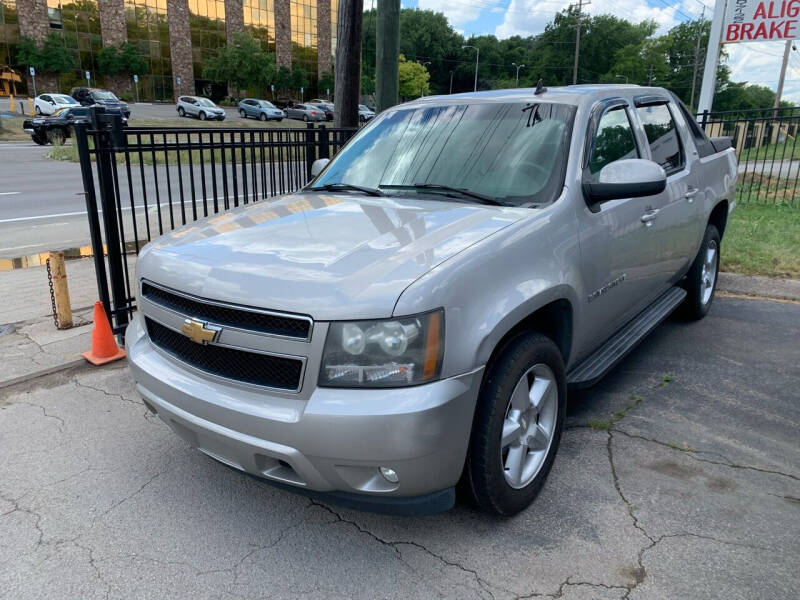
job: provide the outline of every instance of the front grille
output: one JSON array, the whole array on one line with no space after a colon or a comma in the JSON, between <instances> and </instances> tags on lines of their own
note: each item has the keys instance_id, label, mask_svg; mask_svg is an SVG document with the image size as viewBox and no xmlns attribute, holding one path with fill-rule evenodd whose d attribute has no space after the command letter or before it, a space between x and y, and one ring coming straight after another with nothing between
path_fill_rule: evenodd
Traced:
<instances>
[{"instance_id":1,"label":"front grille","mask_svg":"<svg viewBox=\"0 0 800 600\"><path fill-rule=\"evenodd\" d=\"M153 344L186 363L208 373L238 381L280 389L294 391L299 390L303 367L301 360L255 353L214 345L197 344L185 336L146 317L145 321L148 334Z\"/></svg>"},{"instance_id":2,"label":"front grille","mask_svg":"<svg viewBox=\"0 0 800 600\"><path fill-rule=\"evenodd\" d=\"M309 336L311 323L309 319L298 318L219 305L190 298L186 296L170 292L142 281L142 296L154 303L187 316L225 326L234 327L251 331L306 340Z\"/></svg>"}]
</instances>

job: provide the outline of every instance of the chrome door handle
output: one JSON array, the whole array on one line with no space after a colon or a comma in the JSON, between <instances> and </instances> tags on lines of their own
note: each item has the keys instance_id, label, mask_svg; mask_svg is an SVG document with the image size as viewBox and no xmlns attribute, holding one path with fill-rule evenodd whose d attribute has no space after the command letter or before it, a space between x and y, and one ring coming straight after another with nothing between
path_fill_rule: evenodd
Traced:
<instances>
[{"instance_id":1,"label":"chrome door handle","mask_svg":"<svg viewBox=\"0 0 800 600\"><path fill-rule=\"evenodd\" d=\"M650 209L642 215L640 219L642 223L644 223L649 227L651 226L653 221L657 218L660 209Z\"/></svg>"},{"instance_id":2,"label":"chrome door handle","mask_svg":"<svg viewBox=\"0 0 800 600\"><path fill-rule=\"evenodd\" d=\"M694 196L698 193L698 189L692 188L691 188L682 196L690 203L694 202L693 201Z\"/></svg>"}]
</instances>

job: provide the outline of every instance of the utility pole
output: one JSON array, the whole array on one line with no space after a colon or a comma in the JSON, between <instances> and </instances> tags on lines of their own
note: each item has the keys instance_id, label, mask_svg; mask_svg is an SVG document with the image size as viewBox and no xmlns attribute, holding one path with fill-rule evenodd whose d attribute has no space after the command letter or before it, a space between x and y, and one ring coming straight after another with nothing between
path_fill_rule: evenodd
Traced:
<instances>
[{"instance_id":1,"label":"utility pole","mask_svg":"<svg viewBox=\"0 0 800 600\"><path fill-rule=\"evenodd\" d=\"M453 77L454 71L450 71L450 77L449 94L452 94Z\"/></svg>"},{"instance_id":2,"label":"utility pole","mask_svg":"<svg viewBox=\"0 0 800 600\"><path fill-rule=\"evenodd\" d=\"M427 66L431 64L430 61L427 61L419 63L419 60L418 63L422 65L424 69L426 69L427 72ZM420 97L424 97L424 82L425 84L424 80L421 85L421 90Z\"/></svg>"},{"instance_id":3,"label":"utility pole","mask_svg":"<svg viewBox=\"0 0 800 600\"><path fill-rule=\"evenodd\" d=\"M792 39L787 39L785 43L785 47L779 79L774 102L774 109L773 118L778 118L779 111L778 111L783 90L789 57L792 50Z\"/></svg>"},{"instance_id":4,"label":"utility pole","mask_svg":"<svg viewBox=\"0 0 800 600\"><path fill-rule=\"evenodd\" d=\"M377 0L376 56L376 110L380 112L399 103L399 54L400 0Z\"/></svg>"},{"instance_id":5,"label":"utility pole","mask_svg":"<svg viewBox=\"0 0 800 600\"><path fill-rule=\"evenodd\" d=\"M654 78L654 65L651 64L648 68L648 86L651 86Z\"/></svg>"},{"instance_id":6,"label":"utility pole","mask_svg":"<svg viewBox=\"0 0 800 600\"><path fill-rule=\"evenodd\" d=\"M699 64L701 48L701 40L703 25L705 7L704 3L700 19L698 22L696 43L691 91L690 108L694 106L694 102L696 87L696 81Z\"/></svg>"},{"instance_id":7,"label":"utility pole","mask_svg":"<svg viewBox=\"0 0 800 600\"><path fill-rule=\"evenodd\" d=\"M582 6L591 4L590 0L579 0L577 5L578 9L576 28L576 39L574 56L573 75L573 79L572 83L573 85L577 84L577 79L579 59L582 13Z\"/></svg>"},{"instance_id":8,"label":"utility pole","mask_svg":"<svg viewBox=\"0 0 800 600\"><path fill-rule=\"evenodd\" d=\"M512 62L512 66L516 67L515 88L518 88L519 76L519 71L520 69L525 67L525 65L524 64L516 65L518 64Z\"/></svg>"},{"instance_id":9,"label":"utility pole","mask_svg":"<svg viewBox=\"0 0 800 600\"><path fill-rule=\"evenodd\" d=\"M471 48L475 50L476 52L475 75L474 73L474 91L477 92L478 69L479 67L479 48L475 46L471 45L463 45L461 49Z\"/></svg>"},{"instance_id":10,"label":"utility pole","mask_svg":"<svg viewBox=\"0 0 800 600\"><path fill-rule=\"evenodd\" d=\"M358 106L360 98L362 21L363 7L363 0L339 0L337 34L337 45L335 67L335 78L336 100L334 114L334 127L357 127L359 123L358 112Z\"/></svg>"}]
</instances>

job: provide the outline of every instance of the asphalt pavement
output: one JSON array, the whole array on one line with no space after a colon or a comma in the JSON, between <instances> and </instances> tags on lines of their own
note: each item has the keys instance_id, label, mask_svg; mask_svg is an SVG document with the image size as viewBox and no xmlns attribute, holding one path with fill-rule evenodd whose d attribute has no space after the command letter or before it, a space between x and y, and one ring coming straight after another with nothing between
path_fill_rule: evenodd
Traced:
<instances>
[{"instance_id":1,"label":"asphalt pavement","mask_svg":"<svg viewBox=\"0 0 800 600\"><path fill-rule=\"evenodd\" d=\"M142 406L124 362L100 369L79 368L0 390L0 597L5 599L92 598L418 598L715 599L794 598L800 588L800 481L799 304L719 297L705 320L691 324L670 318L596 387L570 397L567 428L552 472L540 496L526 511L511 519L490 518L462 504L442 515L420 518L381 516L348 510L280 490L222 466L188 446Z\"/></svg>"}]
</instances>

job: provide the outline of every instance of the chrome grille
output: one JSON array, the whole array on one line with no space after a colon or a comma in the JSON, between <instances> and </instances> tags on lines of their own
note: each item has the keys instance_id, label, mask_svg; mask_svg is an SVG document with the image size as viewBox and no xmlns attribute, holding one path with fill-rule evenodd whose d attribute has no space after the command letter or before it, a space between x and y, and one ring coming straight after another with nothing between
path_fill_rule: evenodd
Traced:
<instances>
[{"instance_id":1,"label":"chrome grille","mask_svg":"<svg viewBox=\"0 0 800 600\"><path fill-rule=\"evenodd\" d=\"M149 337L152 343L174 357L192 366L210 374L247 383L296 392L300 387L304 363L299 359L253 352L216 345L207 345L195 343L182 334L145 316L145 323Z\"/></svg>"},{"instance_id":2,"label":"chrome grille","mask_svg":"<svg viewBox=\"0 0 800 600\"><path fill-rule=\"evenodd\" d=\"M179 293L143 281L141 291L143 297L157 305L181 314L227 327L231 327L271 335L302 340L310 339L312 320L307 317L289 315L253 308L234 306L211 300L202 299Z\"/></svg>"}]
</instances>

